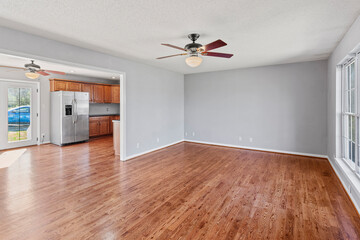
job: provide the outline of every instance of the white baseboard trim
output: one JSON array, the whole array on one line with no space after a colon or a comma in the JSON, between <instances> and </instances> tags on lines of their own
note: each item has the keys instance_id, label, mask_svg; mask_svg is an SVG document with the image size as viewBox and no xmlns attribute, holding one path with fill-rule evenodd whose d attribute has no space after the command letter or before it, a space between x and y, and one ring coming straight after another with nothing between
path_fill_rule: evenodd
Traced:
<instances>
[{"instance_id":1,"label":"white baseboard trim","mask_svg":"<svg viewBox=\"0 0 360 240\"><path fill-rule=\"evenodd\" d=\"M45 144L49 144L51 142L49 141L45 141L39 144L40 145Z\"/></svg>"},{"instance_id":2,"label":"white baseboard trim","mask_svg":"<svg viewBox=\"0 0 360 240\"><path fill-rule=\"evenodd\" d=\"M360 194L358 190L356 190L356 186L359 185L360 187L360 180L357 176L353 176L351 180L346 173L346 169L343 169L348 167L345 163L341 164L342 166L339 165L338 161L343 161L340 159L335 159L334 161L328 157L327 156L328 162L329 160L331 166L339 179L345 190L350 198L360 216ZM350 174L354 174L356 173L351 172Z\"/></svg>"},{"instance_id":3,"label":"white baseboard trim","mask_svg":"<svg viewBox=\"0 0 360 240\"><path fill-rule=\"evenodd\" d=\"M180 140L179 140L169 144L165 145L155 148L139 153L128 156L125 161L126 161L133 158L149 153L155 151L171 146L184 141L184 139Z\"/></svg>"},{"instance_id":4,"label":"white baseboard trim","mask_svg":"<svg viewBox=\"0 0 360 240\"><path fill-rule=\"evenodd\" d=\"M189 142L198 143L212 145L237 148L243 149L254 150L270 152L288 154L293 155L297 155L314 157L323 158L327 158L327 155L314 154L308 153L304 153L287 151L271 149L260 148L243 146L239 145L235 145L218 143L202 141L187 139L183 140Z\"/></svg>"}]
</instances>

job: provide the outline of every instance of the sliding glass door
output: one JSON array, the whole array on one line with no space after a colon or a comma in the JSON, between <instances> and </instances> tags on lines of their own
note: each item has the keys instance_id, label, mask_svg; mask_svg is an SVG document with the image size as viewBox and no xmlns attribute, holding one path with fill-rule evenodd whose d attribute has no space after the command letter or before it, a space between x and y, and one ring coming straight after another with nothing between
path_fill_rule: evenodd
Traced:
<instances>
[{"instance_id":1,"label":"sliding glass door","mask_svg":"<svg viewBox=\"0 0 360 240\"><path fill-rule=\"evenodd\" d=\"M0 124L0 149L4 149L32 145L36 144L38 139L37 132L37 125L38 109L36 83L32 83L8 81L0 81L0 109L1 113Z\"/></svg>"}]
</instances>

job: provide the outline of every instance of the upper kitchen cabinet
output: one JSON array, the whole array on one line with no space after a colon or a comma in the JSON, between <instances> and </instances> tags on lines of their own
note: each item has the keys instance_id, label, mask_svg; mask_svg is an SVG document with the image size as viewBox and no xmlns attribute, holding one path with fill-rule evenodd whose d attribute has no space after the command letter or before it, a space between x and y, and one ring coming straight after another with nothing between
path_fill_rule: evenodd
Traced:
<instances>
[{"instance_id":1,"label":"upper kitchen cabinet","mask_svg":"<svg viewBox=\"0 0 360 240\"><path fill-rule=\"evenodd\" d=\"M111 94L112 98L111 102L114 103L120 103L120 86L118 85L114 85L112 86L111 87L111 91L112 89Z\"/></svg>"},{"instance_id":2,"label":"upper kitchen cabinet","mask_svg":"<svg viewBox=\"0 0 360 240\"><path fill-rule=\"evenodd\" d=\"M112 103L112 86L110 85L104 85L104 103Z\"/></svg>"},{"instance_id":3,"label":"upper kitchen cabinet","mask_svg":"<svg viewBox=\"0 0 360 240\"><path fill-rule=\"evenodd\" d=\"M50 79L50 91L74 91L89 92L89 103L120 103L120 85L105 84L79 81L70 80L62 79Z\"/></svg>"},{"instance_id":4,"label":"upper kitchen cabinet","mask_svg":"<svg viewBox=\"0 0 360 240\"><path fill-rule=\"evenodd\" d=\"M84 83L86 84L81 84L81 91L84 92L88 92L89 94L89 101L90 103L94 102L93 97L93 86L92 84L88 84Z\"/></svg>"},{"instance_id":5,"label":"upper kitchen cabinet","mask_svg":"<svg viewBox=\"0 0 360 240\"><path fill-rule=\"evenodd\" d=\"M50 79L50 91L66 91L66 88L67 82L63 81L58 81Z\"/></svg>"},{"instance_id":6,"label":"upper kitchen cabinet","mask_svg":"<svg viewBox=\"0 0 360 240\"><path fill-rule=\"evenodd\" d=\"M50 91L81 91L81 84L77 82L69 81L63 81L52 79L50 79Z\"/></svg>"},{"instance_id":7,"label":"upper kitchen cabinet","mask_svg":"<svg viewBox=\"0 0 360 240\"><path fill-rule=\"evenodd\" d=\"M81 84L76 82L67 82L66 85L66 91L76 91L80 92L81 90Z\"/></svg>"},{"instance_id":8,"label":"upper kitchen cabinet","mask_svg":"<svg viewBox=\"0 0 360 240\"><path fill-rule=\"evenodd\" d=\"M102 85L93 85L93 101L97 103L104 103L104 86Z\"/></svg>"}]
</instances>

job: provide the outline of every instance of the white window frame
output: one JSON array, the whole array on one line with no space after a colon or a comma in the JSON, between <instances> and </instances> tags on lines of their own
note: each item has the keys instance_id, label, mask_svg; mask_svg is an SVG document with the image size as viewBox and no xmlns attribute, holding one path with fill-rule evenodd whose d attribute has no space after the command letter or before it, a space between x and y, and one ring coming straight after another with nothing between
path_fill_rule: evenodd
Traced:
<instances>
[{"instance_id":1,"label":"white window frame","mask_svg":"<svg viewBox=\"0 0 360 240\"><path fill-rule=\"evenodd\" d=\"M359 165L360 165L359 159L360 143L359 135L360 133L359 127L360 123L360 103L359 105L360 97L360 90L359 88L360 84L359 63L359 54L358 54L342 65L342 73L341 77L342 81L342 92L342 108L341 125L342 153L342 158L349 166L354 172L360 175ZM350 93L353 88L347 89L348 78L347 69L354 63L355 79L355 86L354 90L355 94L355 106L353 114L351 108L347 106L347 92ZM353 137L349 136L348 122L351 117L355 117L355 157L355 162L352 162L351 158L348 156L349 150L350 150L348 146L349 142ZM350 111L346 111L348 108Z\"/></svg>"}]
</instances>

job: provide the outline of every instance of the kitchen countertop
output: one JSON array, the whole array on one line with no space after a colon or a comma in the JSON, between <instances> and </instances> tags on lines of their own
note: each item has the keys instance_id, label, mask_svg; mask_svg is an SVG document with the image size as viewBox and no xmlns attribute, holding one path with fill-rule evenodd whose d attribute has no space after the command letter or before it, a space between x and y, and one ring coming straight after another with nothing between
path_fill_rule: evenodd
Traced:
<instances>
[{"instance_id":1,"label":"kitchen countertop","mask_svg":"<svg viewBox=\"0 0 360 240\"><path fill-rule=\"evenodd\" d=\"M89 115L89 117L93 117L108 116L118 116L121 114L91 114L93 115Z\"/></svg>"}]
</instances>

